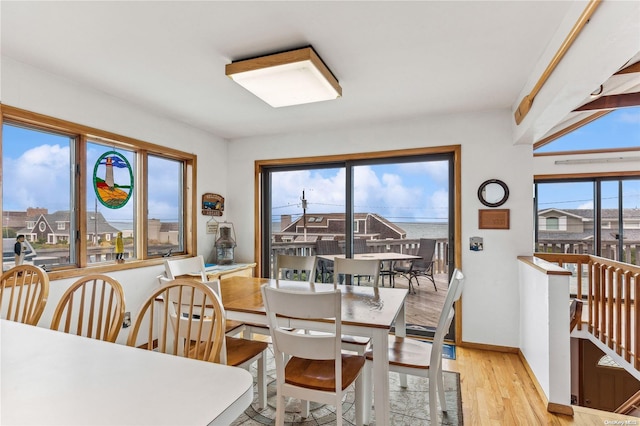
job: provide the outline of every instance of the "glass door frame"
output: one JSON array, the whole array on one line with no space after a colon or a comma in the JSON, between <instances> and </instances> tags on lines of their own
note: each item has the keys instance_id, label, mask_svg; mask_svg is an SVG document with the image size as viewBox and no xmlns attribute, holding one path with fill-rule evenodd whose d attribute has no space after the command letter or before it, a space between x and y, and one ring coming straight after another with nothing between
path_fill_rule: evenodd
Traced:
<instances>
[{"instance_id":1,"label":"glass door frame","mask_svg":"<svg viewBox=\"0 0 640 426\"><path fill-rule=\"evenodd\" d=\"M346 250L347 256L352 253L353 235L353 222L347 219L353 216L353 201L349 193L353 191L353 167L362 165L442 160L449 160L449 211L448 215L449 225L449 252L446 260L450 279L455 267L461 268L461 160L461 147L457 145L448 146L354 154L301 158L291 158L268 160L255 160L255 174L256 196L255 258L258 264L257 269L259 276L268 277L270 273L271 236L272 231L271 212L271 172L278 171L336 167L345 167L347 172L345 186L347 204L345 208L346 234ZM448 337L458 343L462 341L461 337L462 315L461 303L456 303L455 314Z\"/></svg>"}]
</instances>

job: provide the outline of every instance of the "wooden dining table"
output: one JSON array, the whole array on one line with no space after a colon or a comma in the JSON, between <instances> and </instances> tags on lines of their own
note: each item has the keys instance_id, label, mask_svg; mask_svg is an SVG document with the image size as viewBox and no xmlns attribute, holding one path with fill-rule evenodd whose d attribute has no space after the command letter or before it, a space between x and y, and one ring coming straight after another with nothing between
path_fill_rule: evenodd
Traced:
<instances>
[{"instance_id":1,"label":"wooden dining table","mask_svg":"<svg viewBox=\"0 0 640 426\"><path fill-rule=\"evenodd\" d=\"M408 293L407 289L350 286L338 285L342 295L342 334L366 337L371 339L373 354L374 407L377 424L389 424L390 414L389 390L388 339L389 333L395 325L395 334L404 337L406 333L405 310L405 301ZM221 282L221 296L228 319L263 325L268 323L261 292L261 285L305 291L333 291L333 284L327 284L248 277L232 277ZM309 321L284 319L287 327L304 329L309 326ZM322 327L322 322L312 321L314 328ZM365 424L369 424L369 419L364 418Z\"/></svg>"},{"instance_id":2,"label":"wooden dining table","mask_svg":"<svg viewBox=\"0 0 640 426\"><path fill-rule=\"evenodd\" d=\"M189 425L228 425L243 413L253 400L253 379L251 374L243 369L140 349L5 320L0 320L0 424L5 425Z\"/></svg>"}]
</instances>

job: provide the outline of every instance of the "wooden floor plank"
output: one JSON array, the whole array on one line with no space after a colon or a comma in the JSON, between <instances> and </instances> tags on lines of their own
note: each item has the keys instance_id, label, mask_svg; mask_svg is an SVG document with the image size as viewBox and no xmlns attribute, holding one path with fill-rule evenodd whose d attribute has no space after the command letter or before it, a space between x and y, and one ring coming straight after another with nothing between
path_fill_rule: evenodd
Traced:
<instances>
[{"instance_id":1,"label":"wooden floor plank","mask_svg":"<svg viewBox=\"0 0 640 426\"><path fill-rule=\"evenodd\" d=\"M545 405L517 354L489 351L473 348L456 347L457 360L443 360L443 369L460 373L463 414L465 425L586 425L601 425L618 420L624 422L619 424L640 425L640 418L632 417L574 406L574 417L548 413Z\"/></svg>"}]
</instances>

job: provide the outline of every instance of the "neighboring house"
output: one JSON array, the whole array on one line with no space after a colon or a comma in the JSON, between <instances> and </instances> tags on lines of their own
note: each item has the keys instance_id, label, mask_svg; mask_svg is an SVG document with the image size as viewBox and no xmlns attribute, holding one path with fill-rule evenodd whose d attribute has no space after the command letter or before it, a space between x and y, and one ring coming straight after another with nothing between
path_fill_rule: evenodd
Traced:
<instances>
[{"instance_id":1,"label":"neighboring house","mask_svg":"<svg viewBox=\"0 0 640 426\"><path fill-rule=\"evenodd\" d=\"M149 219L148 224L148 240L158 243L176 245L178 244L179 228L179 224L176 222L162 222L158 219Z\"/></svg>"},{"instance_id":2,"label":"neighboring house","mask_svg":"<svg viewBox=\"0 0 640 426\"><path fill-rule=\"evenodd\" d=\"M551 208L538 212L538 238L546 240L570 240L593 239L594 233L594 209L559 209ZM601 209L602 222L601 233L603 241L614 241L619 239L619 211L615 209ZM623 238L626 240L630 239L636 241L640 240L640 209L636 208L624 209L622 213L623 225Z\"/></svg>"},{"instance_id":3,"label":"neighboring house","mask_svg":"<svg viewBox=\"0 0 640 426\"><path fill-rule=\"evenodd\" d=\"M306 230L307 241L314 241L318 239L331 239L344 240L346 226L344 213L314 213L301 217L292 222L290 215L282 215L281 220L281 232L273 232L274 241L279 242L285 242L302 241ZM379 215L371 213L354 213L354 237L367 240L400 239L406 239L406 231Z\"/></svg>"},{"instance_id":4,"label":"neighboring house","mask_svg":"<svg viewBox=\"0 0 640 426\"><path fill-rule=\"evenodd\" d=\"M32 221L27 221L27 226L19 231L19 233L25 234L26 239L32 242L37 241L44 241L48 244L54 244L68 242L70 237L71 230L70 215L70 211L58 211L51 214L41 214ZM97 234L98 240L109 241L115 238L118 230L107 222L101 213L88 212L86 217L87 231L86 236L87 240L94 240Z\"/></svg>"}]
</instances>

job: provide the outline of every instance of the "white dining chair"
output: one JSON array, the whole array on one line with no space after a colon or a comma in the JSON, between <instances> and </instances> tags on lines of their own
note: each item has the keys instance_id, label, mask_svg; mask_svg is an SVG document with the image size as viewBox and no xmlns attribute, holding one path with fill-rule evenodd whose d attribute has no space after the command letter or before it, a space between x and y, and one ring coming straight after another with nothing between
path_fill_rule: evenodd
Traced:
<instances>
[{"instance_id":1,"label":"white dining chair","mask_svg":"<svg viewBox=\"0 0 640 426\"><path fill-rule=\"evenodd\" d=\"M436 394L440 402L441 412L447 411L444 389L442 366L442 353L445 335L448 333L454 313L454 303L460 299L463 290L465 278L463 274L459 269L455 269L451 278L447 295L440 315L433 342L429 343L413 339L394 336L389 336L389 371L400 373L402 387L407 387L406 374L429 378L429 406L432 425L437 423L437 405ZM365 422L369 420L371 407L371 388L373 352L368 350L365 354L367 364L364 375L365 399Z\"/></svg>"},{"instance_id":2,"label":"white dining chair","mask_svg":"<svg viewBox=\"0 0 640 426\"><path fill-rule=\"evenodd\" d=\"M352 279L356 277L365 276L369 276L373 283L373 287L378 287L380 270L380 264L379 260L367 259L336 258L334 262L334 286L338 285L340 275L351 275ZM342 337L343 349L363 355L369 346L371 339L367 337L344 335Z\"/></svg>"},{"instance_id":3,"label":"white dining chair","mask_svg":"<svg viewBox=\"0 0 640 426\"><path fill-rule=\"evenodd\" d=\"M167 258L164 263L165 269L165 276L160 275L158 279L161 285L172 280L180 278L186 278L200 281L212 288L217 295L221 297L221 294L218 280L209 281L206 271L203 256L199 255L194 257L182 258L177 258L173 259ZM239 321L227 320L226 322L225 335L234 336L246 331L247 327L244 323Z\"/></svg>"},{"instance_id":4,"label":"white dining chair","mask_svg":"<svg viewBox=\"0 0 640 426\"><path fill-rule=\"evenodd\" d=\"M298 398L302 401L314 401L335 406L336 425L342 425L342 404L346 389L355 381L356 425L362 425L363 403L364 392L361 375L365 360L362 355L343 353L341 343L341 294L339 290L321 292L305 291L290 291L265 284L261 288L265 307L271 332L276 368L276 425L284 425L286 397ZM321 334L303 334L283 327L279 320L282 317L301 320L320 319L325 321ZM303 327L313 329L313 323L307 323ZM303 410L303 416L308 415L308 410ZM330 330L325 327L331 323Z\"/></svg>"},{"instance_id":5,"label":"white dining chair","mask_svg":"<svg viewBox=\"0 0 640 426\"><path fill-rule=\"evenodd\" d=\"M301 256L278 254L275 262L274 273L276 280L293 280L300 281L315 282L316 276L317 261L316 256Z\"/></svg>"}]
</instances>

